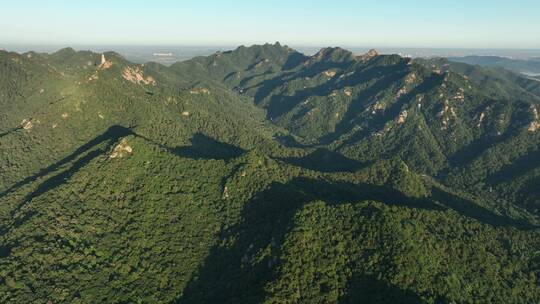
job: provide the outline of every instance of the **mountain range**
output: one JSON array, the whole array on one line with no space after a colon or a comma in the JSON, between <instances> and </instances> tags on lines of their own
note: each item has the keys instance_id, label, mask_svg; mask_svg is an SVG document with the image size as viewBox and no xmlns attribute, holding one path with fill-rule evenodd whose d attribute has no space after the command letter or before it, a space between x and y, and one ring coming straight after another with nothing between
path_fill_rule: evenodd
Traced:
<instances>
[{"instance_id":1,"label":"mountain range","mask_svg":"<svg viewBox=\"0 0 540 304\"><path fill-rule=\"evenodd\" d=\"M528 59L516 59L504 57L496 56L467 56L463 57L452 57L448 59L452 61L465 63L473 65L478 65L486 67L498 67L510 70L518 73L522 73L529 74L537 76L540 74L540 61L537 57L533 57Z\"/></svg>"},{"instance_id":2,"label":"mountain range","mask_svg":"<svg viewBox=\"0 0 540 304\"><path fill-rule=\"evenodd\" d=\"M471 65L442 58L415 59L379 54L374 50L359 56L339 47L324 48L310 57L278 43L238 48L165 66L157 63L133 64L112 51L101 54L67 48L52 54L0 52L0 254L0 303L521 303L538 303L540 298L540 81L508 70Z\"/></svg>"}]
</instances>

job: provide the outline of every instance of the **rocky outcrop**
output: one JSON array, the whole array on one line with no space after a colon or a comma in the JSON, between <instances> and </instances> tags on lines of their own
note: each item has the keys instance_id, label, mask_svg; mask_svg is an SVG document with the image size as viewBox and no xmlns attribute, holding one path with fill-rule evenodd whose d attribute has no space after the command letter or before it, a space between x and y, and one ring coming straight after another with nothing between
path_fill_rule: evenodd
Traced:
<instances>
[{"instance_id":1,"label":"rocky outcrop","mask_svg":"<svg viewBox=\"0 0 540 304\"><path fill-rule=\"evenodd\" d=\"M101 61L99 66L97 66L101 69L108 69L112 66L112 62L107 60L104 54L101 54Z\"/></svg>"},{"instance_id":2,"label":"rocky outcrop","mask_svg":"<svg viewBox=\"0 0 540 304\"><path fill-rule=\"evenodd\" d=\"M29 130L33 128L33 123L31 119L24 119L21 124L23 129L25 130Z\"/></svg>"},{"instance_id":3,"label":"rocky outcrop","mask_svg":"<svg viewBox=\"0 0 540 304\"><path fill-rule=\"evenodd\" d=\"M154 86L156 85L156 81L151 76L147 76L145 77L143 72L138 65L135 67L127 67L123 70L122 75L124 79L133 83L138 84L152 85Z\"/></svg>"},{"instance_id":4,"label":"rocky outcrop","mask_svg":"<svg viewBox=\"0 0 540 304\"><path fill-rule=\"evenodd\" d=\"M121 140L121 141L113 150L109 157L110 158L112 159L117 158L121 158L125 156L127 152L127 154L131 154L133 151L132 147L128 144L127 140L125 138Z\"/></svg>"},{"instance_id":5,"label":"rocky outcrop","mask_svg":"<svg viewBox=\"0 0 540 304\"><path fill-rule=\"evenodd\" d=\"M405 123L406 120L408 116L408 114L407 110L403 110L399 115L397 122L398 124L402 124Z\"/></svg>"},{"instance_id":6,"label":"rocky outcrop","mask_svg":"<svg viewBox=\"0 0 540 304\"><path fill-rule=\"evenodd\" d=\"M531 122L528 128L528 131L531 132L536 132L539 128L540 130L540 123L536 121L532 121L534 122Z\"/></svg>"},{"instance_id":7,"label":"rocky outcrop","mask_svg":"<svg viewBox=\"0 0 540 304\"><path fill-rule=\"evenodd\" d=\"M536 132L540 127L539 116L540 116L536 107L535 106L531 106L532 113L533 117L533 121L529 124L528 131L531 132Z\"/></svg>"},{"instance_id":8,"label":"rocky outcrop","mask_svg":"<svg viewBox=\"0 0 540 304\"><path fill-rule=\"evenodd\" d=\"M371 49L366 53L362 55L358 56L357 55L357 59L361 60L362 61L366 61L378 56L379 54L375 49Z\"/></svg>"},{"instance_id":9,"label":"rocky outcrop","mask_svg":"<svg viewBox=\"0 0 540 304\"><path fill-rule=\"evenodd\" d=\"M195 89L190 90L190 94L198 95L201 94L210 94L210 91L208 89L204 88L193 88Z\"/></svg>"},{"instance_id":10,"label":"rocky outcrop","mask_svg":"<svg viewBox=\"0 0 540 304\"><path fill-rule=\"evenodd\" d=\"M326 70L328 71L324 71L323 74L327 77L331 78L335 76L336 75L336 71L330 70Z\"/></svg>"}]
</instances>

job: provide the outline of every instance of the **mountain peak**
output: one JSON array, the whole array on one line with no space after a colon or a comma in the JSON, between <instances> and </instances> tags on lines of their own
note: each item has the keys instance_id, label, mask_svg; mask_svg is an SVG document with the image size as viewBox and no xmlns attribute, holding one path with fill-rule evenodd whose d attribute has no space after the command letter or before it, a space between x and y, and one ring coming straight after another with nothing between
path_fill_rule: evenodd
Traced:
<instances>
[{"instance_id":1,"label":"mountain peak","mask_svg":"<svg viewBox=\"0 0 540 304\"><path fill-rule=\"evenodd\" d=\"M370 49L369 51L364 54L357 57L358 58L362 60L368 60L375 57L379 55L379 53L374 49Z\"/></svg>"},{"instance_id":2,"label":"mountain peak","mask_svg":"<svg viewBox=\"0 0 540 304\"><path fill-rule=\"evenodd\" d=\"M278 42L277 42L273 44L269 43L261 44L256 44L248 46L242 45L233 50L223 52L219 52L217 53L224 54L235 54L243 53L244 55L249 54L257 54L261 52L284 52L284 53L289 49L287 46L283 46Z\"/></svg>"},{"instance_id":3,"label":"mountain peak","mask_svg":"<svg viewBox=\"0 0 540 304\"><path fill-rule=\"evenodd\" d=\"M61 49L60 49L55 52L54 54L60 54L64 53L65 55L65 53L72 54L77 52L71 47L66 47Z\"/></svg>"},{"instance_id":4,"label":"mountain peak","mask_svg":"<svg viewBox=\"0 0 540 304\"><path fill-rule=\"evenodd\" d=\"M370 49L365 55L366 56L372 57L377 56L380 54L374 49Z\"/></svg>"},{"instance_id":5,"label":"mountain peak","mask_svg":"<svg viewBox=\"0 0 540 304\"><path fill-rule=\"evenodd\" d=\"M327 48L323 48L318 52L311 57L318 60L327 61L346 61L352 59L352 53L349 51L339 47L325 47Z\"/></svg>"}]
</instances>

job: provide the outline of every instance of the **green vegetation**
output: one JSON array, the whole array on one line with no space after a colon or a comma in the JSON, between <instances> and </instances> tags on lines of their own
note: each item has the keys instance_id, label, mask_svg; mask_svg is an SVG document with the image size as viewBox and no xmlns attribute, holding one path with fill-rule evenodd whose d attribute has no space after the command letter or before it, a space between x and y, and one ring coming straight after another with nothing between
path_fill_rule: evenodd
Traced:
<instances>
[{"instance_id":1,"label":"green vegetation","mask_svg":"<svg viewBox=\"0 0 540 304\"><path fill-rule=\"evenodd\" d=\"M441 59L412 61L395 55L356 55L339 48L327 48L310 57L278 44L267 44L196 58L167 67L154 63L136 65L113 53L98 54L65 49L53 54L0 52L0 288L0 303L501 303L536 303L540 301L540 130L538 85L508 71L470 66Z\"/></svg>"},{"instance_id":2,"label":"green vegetation","mask_svg":"<svg viewBox=\"0 0 540 304\"><path fill-rule=\"evenodd\" d=\"M536 58L526 59L528 60L520 59L515 59L503 57L495 56L467 56L463 57L453 57L449 59L455 62L459 62L466 63L472 65L478 65L488 67L501 67L513 71L517 72L534 73L540 73L540 63Z\"/></svg>"}]
</instances>

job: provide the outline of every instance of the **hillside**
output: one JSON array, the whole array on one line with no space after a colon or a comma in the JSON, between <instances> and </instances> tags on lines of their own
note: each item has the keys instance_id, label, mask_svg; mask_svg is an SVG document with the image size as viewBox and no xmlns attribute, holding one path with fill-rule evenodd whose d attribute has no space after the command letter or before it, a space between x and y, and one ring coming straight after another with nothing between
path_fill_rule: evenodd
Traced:
<instances>
[{"instance_id":1,"label":"hillside","mask_svg":"<svg viewBox=\"0 0 540 304\"><path fill-rule=\"evenodd\" d=\"M493 56L467 56L463 57L452 57L448 59L455 62L460 62L472 65L478 65L486 67L499 67L503 68L519 73L540 74L540 62L535 58L525 60L521 59L515 59L503 57Z\"/></svg>"},{"instance_id":2,"label":"hillside","mask_svg":"<svg viewBox=\"0 0 540 304\"><path fill-rule=\"evenodd\" d=\"M289 146L318 148L325 147L365 164L397 155L415 171L435 177L445 184L472 192L490 193L498 189L508 188L506 184L484 183L488 177L500 174L503 169L520 160L534 159L540 143L538 133L539 88L536 81L499 69L488 69L445 61L411 61L395 55L379 55L374 52L358 57L341 48L326 48L311 57L304 56L278 44L248 48L242 47L234 51L175 65L171 67L180 73L194 70L195 62L199 68L198 74L221 81L238 93L252 98L254 103L266 110L266 117L275 124L288 130L291 135L281 137L281 142ZM526 185L536 178L535 170L540 164L532 160L525 168L517 168L512 184L520 177L524 178L510 195L499 193L499 196L526 207L532 212L538 214L537 197ZM524 197L515 197L520 192L534 197L523 204ZM246 64L230 65L248 59L256 64L252 66Z\"/></svg>"},{"instance_id":3,"label":"hillside","mask_svg":"<svg viewBox=\"0 0 540 304\"><path fill-rule=\"evenodd\" d=\"M278 43L245 47L166 66L156 63L134 64L115 53L76 52L68 47L53 54L0 52L0 203L0 303L369 303L535 303L540 301L540 194L537 187L540 177L540 94L534 80L498 69L490 69L442 60L412 60L395 55L379 55L375 50L359 57L339 47L325 48L310 57Z\"/></svg>"}]
</instances>

